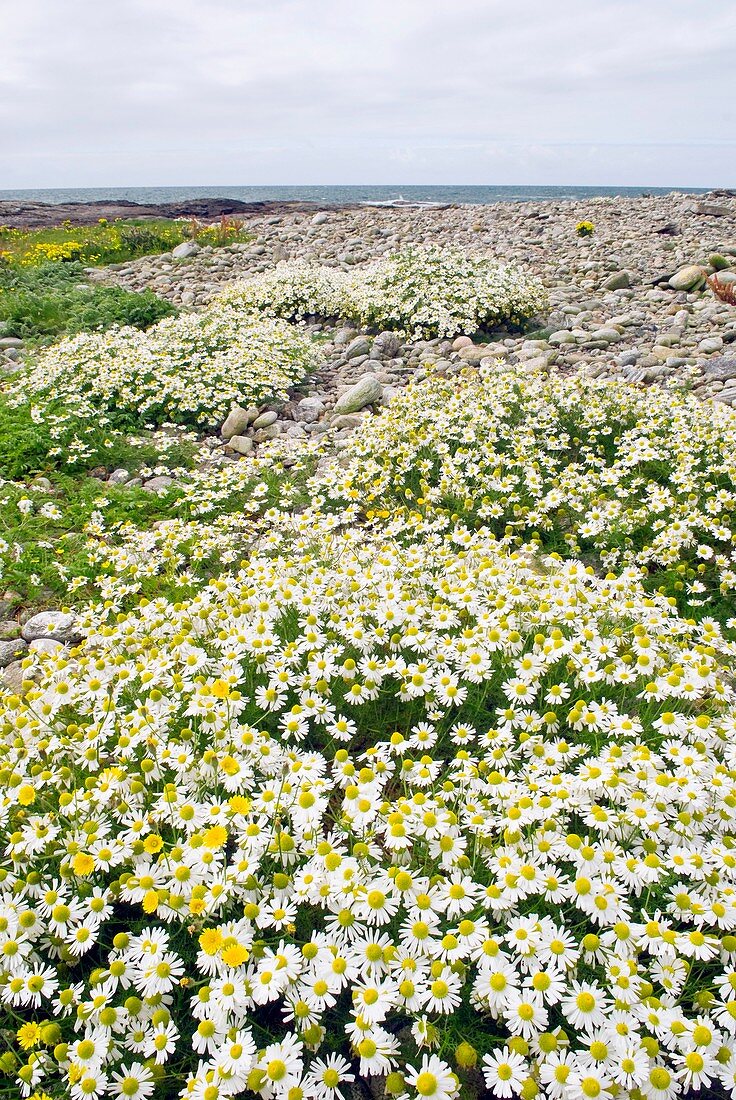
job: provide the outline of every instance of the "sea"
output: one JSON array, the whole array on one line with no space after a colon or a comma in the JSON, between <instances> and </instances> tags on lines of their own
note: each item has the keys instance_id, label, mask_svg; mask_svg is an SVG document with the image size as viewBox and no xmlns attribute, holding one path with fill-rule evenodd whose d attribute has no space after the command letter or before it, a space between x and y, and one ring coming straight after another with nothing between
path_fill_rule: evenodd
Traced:
<instances>
[{"instance_id":1,"label":"sea","mask_svg":"<svg viewBox=\"0 0 736 1100\"><path fill-rule=\"evenodd\" d=\"M421 185L279 186L212 186L81 188L0 190L0 200L26 200L53 203L87 202L99 200L128 200L143 204L178 202L195 198L219 198L236 199L246 202L273 201L302 201L334 205L368 202L384 202L401 198L411 202L422 201L464 204L482 204L552 200L570 200L600 197L659 195L673 192L706 193L706 188L678 187L565 186L521 186Z\"/></svg>"}]
</instances>

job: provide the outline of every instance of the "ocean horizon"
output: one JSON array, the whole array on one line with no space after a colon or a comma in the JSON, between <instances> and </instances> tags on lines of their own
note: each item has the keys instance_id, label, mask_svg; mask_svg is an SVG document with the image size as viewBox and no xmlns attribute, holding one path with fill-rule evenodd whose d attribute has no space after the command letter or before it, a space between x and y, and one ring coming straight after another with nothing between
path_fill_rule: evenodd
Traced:
<instances>
[{"instance_id":1,"label":"ocean horizon","mask_svg":"<svg viewBox=\"0 0 736 1100\"><path fill-rule=\"evenodd\" d=\"M146 187L0 189L0 200L36 201L54 204L111 200L125 200L143 204L155 204L177 202L198 198L215 198L236 199L244 202L297 201L339 205L366 202L383 202L400 198L413 201L483 205L500 202L519 202L553 200L574 200L603 197L638 197L644 195L664 195L673 193L704 194L709 188L636 186L581 186L521 185L515 186L427 185L223 186Z\"/></svg>"}]
</instances>

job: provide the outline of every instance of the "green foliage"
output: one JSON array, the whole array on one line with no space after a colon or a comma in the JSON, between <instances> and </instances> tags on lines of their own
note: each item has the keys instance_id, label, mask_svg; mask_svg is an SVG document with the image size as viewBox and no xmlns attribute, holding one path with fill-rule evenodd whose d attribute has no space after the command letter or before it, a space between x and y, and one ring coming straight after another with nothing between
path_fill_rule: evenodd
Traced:
<instances>
[{"instance_id":1,"label":"green foliage","mask_svg":"<svg viewBox=\"0 0 736 1100\"><path fill-rule=\"evenodd\" d=\"M14 405L0 397L0 480L16 480L42 473L47 474L55 470L74 471L100 466L110 469L123 466L132 472L147 464L154 464L159 460L161 448L151 433L130 440L120 433L92 425L84 425L91 452L83 458L60 452L54 441L49 425L55 414L63 412L59 402L45 406L46 419L42 420L29 403ZM177 465L187 465L191 462L192 446L175 442L166 449L167 462Z\"/></svg>"},{"instance_id":2,"label":"green foliage","mask_svg":"<svg viewBox=\"0 0 736 1100\"><path fill-rule=\"evenodd\" d=\"M127 325L144 330L162 318L176 313L176 307L147 290L139 294L117 287L91 286L84 282L84 272L81 264L50 263L38 268L18 269L0 268L0 330L3 334L19 337L32 343L45 343L65 335L72 335L85 331L103 331L115 325Z\"/></svg>"},{"instance_id":3,"label":"green foliage","mask_svg":"<svg viewBox=\"0 0 736 1100\"><path fill-rule=\"evenodd\" d=\"M59 227L35 229L16 229L0 226L0 261L13 267L31 267L54 262L68 263L82 260L86 264L107 264L125 262L140 256L169 251L185 240L194 239L203 245L219 246L238 241L248 241L250 236L236 219L221 218L215 225L205 225L195 220L167 219L125 219L108 223L105 218L90 226L74 226L69 220Z\"/></svg>"}]
</instances>

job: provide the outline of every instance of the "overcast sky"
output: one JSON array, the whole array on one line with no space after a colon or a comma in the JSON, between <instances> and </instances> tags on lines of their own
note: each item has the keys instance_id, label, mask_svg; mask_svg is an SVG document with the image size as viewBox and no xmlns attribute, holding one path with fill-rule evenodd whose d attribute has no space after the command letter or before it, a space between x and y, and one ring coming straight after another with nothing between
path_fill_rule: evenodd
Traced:
<instances>
[{"instance_id":1,"label":"overcast sky","mask_svg":"<svg viewBox=\"0 0 736 1100\"><path fill-rule=\"evenodd\" d=\"M360 0L0 0L0 188L160 185L415 183L736 186L736 0Z\"/></svg>"}]
</instances>

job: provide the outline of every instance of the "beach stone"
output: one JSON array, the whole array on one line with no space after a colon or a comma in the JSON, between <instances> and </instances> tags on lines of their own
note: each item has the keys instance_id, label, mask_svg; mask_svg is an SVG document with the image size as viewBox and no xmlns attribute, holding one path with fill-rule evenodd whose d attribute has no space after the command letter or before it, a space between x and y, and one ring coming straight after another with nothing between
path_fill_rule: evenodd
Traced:
<instances>
[{"instance_id":1,"label":"beach stone","mask_svg":"<svg viewBox=\"0 0 736 1100\"><path fill-rule=\"evenodd\" d=\"M23 682L27 677L21 661L13 661L3 669L0 675L2 682L6 689L17 694L23 693Z\"/></svg>"},{"instance_id":2,"label":"beach stone","mask_svg":"<svg viewBox=\"0 0 736 1100\"><path fill-rule=\"evenodd\" d=\"M175 247L172 251L171 255L176 259L185 259L197 255L201 250L199 244L194 241L184 241Z\"/></svg>"},{"instance_id":3,"label":"beach stone","mask_svg":"<svg viewBox=\"0 0 736 1100\"><path fill-rule=\"evenodd\" d=\"M380 400L383 392L383 384L370 374L364 376L339 398L334 407L334 413L343 414L356 412L371 404Z\"/></svg>"},{"instance_id":4,"label":"beach stone","mask_svg":"<svg viewBox=\"0 0 736 1100\"><path fill-rule=\"evenodd\" d=\"M670 287L674 290L679 291L688 291L704 283L705 279L705 274L702 267L695 265L689 265L682 268L669 278L668 282Z\"/></svg>"},{"instance_id":5,"label":"beach stone","mask_svg":"<svg viewBox=\"0 0 736 1100\"><path fill-rule=\"evenodd\" d=\"M345 357L349 360L354 359L360 356L368 356L370 352L370 342L367 337L361 335L354 338L348 345L345 350Z\"/></svg>"},{"instance_id":6,"label":"beach stone","mask_svg":"<svg viewBox=\"0 0 736 1100\"><path fill-rule=\"evenodd\" d=\"M157 492L162 491L168 488L173 484L174 480L173 478L167 475L160 475L152 478L145 482L142 486L143 489L148 492Z\"/></svg>"},{"instance_id":7,"label":"beach stone","mask_svg":"<svg viewBox=\"0 0 736 1100\"><path fill-rule=\"evenodd\" d=\"M401 350L402 342L396 333L389 331L383 331L374 340L369 353L371 359L383 360L395 358Z\"/></svg>"},{"instance_id":8,"label":"beach stone","mask_svg":"<svg viewBox=\"0 0 736 1100\"><path fill-rule=\"evenodd\" d=\"M27 643L39 638L48 638L63 642L69 642L77 640L81 637L78 627L76 617L73 613L57 611L47 611L35 614L26 621L21 630L21 636Z\"/></svg>"},{"instance_id":9,"label":"beach stone","mask_svg":"<svg viewBox=\"0 0 736 1100\"><path fill-rule=\"evenodd\" d=\"M4 668L12 662L24 656L27 649L26 643L21 639L16 639L12 640L4 640L0 641L0 668Z\"/></svg>"},{"instance_id":10,"label":"beach stone","mask_svg":"<svg viewBox=\"0 0 736 1100\"><path fill-rule=\"evenodd\" d=\"M242 456L250 455L254 448L254 442L252 438L244 435L233 435L227 442L226 449L231 450Z\"/></svg>"},{"instance_id":11,"label":"beach stone","mask_svg":"<svg viewBox=\"0 0 736 1100\"><path fill-rule=\"evenodd\" d=\"M622 289L626 289L631 287L631 278L628 272L624 270L616 272L611 275L604 281L603 288L612 291Z\"/></svg>"},{"instance_id":12,"label":"beach stone","mask_svg":"<svg viewBox=\"0 0 736 1100\"><path fill-rule=\"evenodd\" d=\"M253 429L261 429L269 427L277 421L278 417L278 413L273 410L267 410L258 416L253 422Z\"/></svg>"},{"instance_id":13,"label":"beach stone","mask_svg":"<svg viewBox=\"0 0 736 1100\"><path fill-rule=\"evenodd\" d=\"M294 420L301 423L312 423L318 421L325 410L324 402L319 397L306 397L299 402L294 411Z\"/></svg>"},{"instance_id":14,"label":"beach stone","mask_svg":"<svg viewBox=\"0 0 736 1100\"><path fill-rule=\"evenodd\" d=\"M313 216L311 220L311 224L315 226L321 225L325 223L329 220L328 214L324 212L319 212Z\"/></svg>"},{"instance_id":15,"label":"beach stone","mask_svg":"<svg viewBox=\"0 0 736 1100\"><path fill-rule=\"evenodd\" d=\"M473 342L471 338L465 335L456 337L452 344L452 350L459 352L462 349L471 346Z\"/></svg>"},{"instance_id":16,"label":"beach stone","mask_svg":"<svg viewBox=\"0 0 736 1100\"><path fill-rule=\"evenodd\" d=\"M251 408L247 409L239 406L234 406L230 411L220 430L221 437L226 441L230 440L234 436L242 434L245 430L256 418L259 410Z\"/></svg>"},{"instance_id":17,"label":"beach stone","mask_svg":"<svg viewBox=\"0 0 736 1100\"><path fill-rule=\"evenodd\" d=\"M736 356L721 356L712 359L701 368L708 381L725 381L736 377Z\"/></svg>"}]
</instances>

